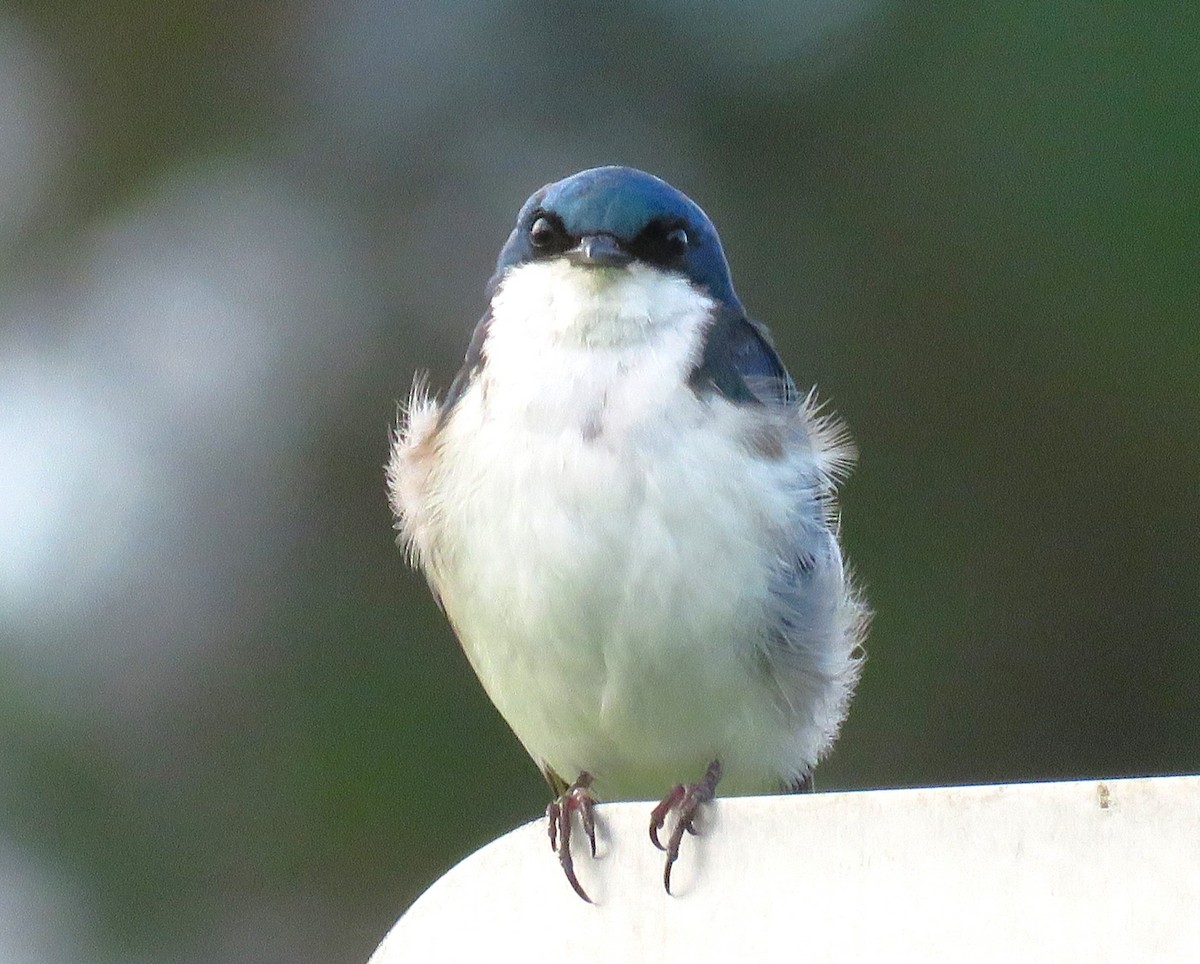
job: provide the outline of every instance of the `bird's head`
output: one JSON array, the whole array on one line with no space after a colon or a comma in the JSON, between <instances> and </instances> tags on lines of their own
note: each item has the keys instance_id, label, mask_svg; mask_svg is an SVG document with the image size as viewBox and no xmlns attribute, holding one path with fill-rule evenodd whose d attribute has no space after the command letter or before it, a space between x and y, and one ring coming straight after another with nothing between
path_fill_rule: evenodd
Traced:
<instances>
[{"instance_id":1,"label":"bird's head","mask_svg":"<svg viewBox=\"0 0 1200 964\"><path fill-rule=\"evenodd\" d=\"M499 284L510 270L532 263L557 261L588 271L620 271L635 265L682 277L718 301L740 309L717 230L698 204L659 178L629 167L607 166L586 170L541 188L526 201L518 215L517 222L499 256L493 284Z\"/></svg>"}]
</instances>

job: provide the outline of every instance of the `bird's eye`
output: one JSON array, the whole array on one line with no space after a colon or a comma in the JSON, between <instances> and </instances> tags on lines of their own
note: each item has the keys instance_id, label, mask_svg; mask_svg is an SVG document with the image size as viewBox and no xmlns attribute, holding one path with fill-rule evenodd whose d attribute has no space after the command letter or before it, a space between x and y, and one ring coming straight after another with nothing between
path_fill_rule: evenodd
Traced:
<instances>
[{"instance_id":1,"label":"bird's eye","mask_svg":"<svg viewBox=\"0 0 1200 964\"><path fill-rule=\"evenodd\" d=\"M668 232L664 238L664 245L669 256L677 258L682 256L686 252L690 242L688 235L685 229L681 227L676 227Z\"/></svg>"},{"instance_id":2,"label":"bird's eye","mask_svg":"<svg viewBox=\"0 0 1200 964\"><path fill-rule=\"evenodd\" d=\"M547 216L538 216L530 227L529 234L530 242L535 248L544 249L551 247L560 240L562 233L560 226Z\"/></svg>"},{"instance_id":3,"label":"bird's eye","mask_svg":"<svg viewBox=\"0 0 1200 964\"><path fill-rule=\"evenodd\" d=\"M646 225L634 240L631 247L637 258L647 263L673 270L679 269L681 261L695 242L686 225L677 221L664 221L655 219Z\"/></svg>"}]
</instances>

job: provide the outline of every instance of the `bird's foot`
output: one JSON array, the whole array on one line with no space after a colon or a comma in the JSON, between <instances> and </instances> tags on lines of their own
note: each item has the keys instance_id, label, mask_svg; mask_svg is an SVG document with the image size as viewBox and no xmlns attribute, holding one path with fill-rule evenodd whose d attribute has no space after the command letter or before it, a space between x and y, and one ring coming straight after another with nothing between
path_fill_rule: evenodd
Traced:
<instances>
[{"instance_id":1,"label":"bird's foot","mask_svg":"<svg viewBox=\"0 0 1200 964\"><path fill-rule=\"evenodd\" d=\"M577 894L586 902L591 903L591 899L579 883L574 869L570 846L572 823L571 813L578 810L583 829L588 838L592 857L596 856L594 809L595 801L589 789L593 781L591 774L584 772L564 792L547 806L546 813L550 843L558 858L568 881Z\"/></svg>"},{"instance_id":2,"label":"bird's foot","mask_svg":"<svg viewBox=\"0 0 1200 964\"><path fill-rule=\"evenodd\" d=\"M678 856L684 832L696 834L693 819L701 805L712 800L723 769L717 759L709 765L704 777L699 783L676 785L652 811L649 830L650 839L658 849L665 851L667 855L663 878L664 886L668 894L670 893L670 879L672 867ZM659 832L664 826L668 815L672 810L676 810L676 822L665 846L659 841Z\"/></svg>"}]
</instances>

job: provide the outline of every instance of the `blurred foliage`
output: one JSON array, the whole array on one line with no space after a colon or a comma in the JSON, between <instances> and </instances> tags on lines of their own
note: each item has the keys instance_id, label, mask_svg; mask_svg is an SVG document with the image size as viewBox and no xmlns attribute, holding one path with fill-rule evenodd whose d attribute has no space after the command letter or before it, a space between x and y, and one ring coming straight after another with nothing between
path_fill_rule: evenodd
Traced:
<instances>
[{"instance_id":1,"label":"blurred foliage","mask_svg":"<svg viewBox=\"0 0 1200 964\"><path fill-rule=\"evenodd\" d=\"M844 493L845 540L876 613L865 678L836 752L818 775L822 789L1195 771L1200 767L1200 597L1196 521L1200 516L1199 190L1200 12L1184 3L854 4L859 19L786 43L823 6L761 4L739 26L667 1L572 7L532 0L454 5L173 3L16 3L5 16L35 37L69 94L72 147L51 195L8 247L1 276L12 301L71 284L83 244L182 172L227 156L247 160L316 204L352 238L354 308L373 323L345 329L350 362L276 386L302 411L296 436L258 437L260 460L230 475L175 538L200 560L177 596L141 601L155 616L126 620L131 595L98 595L93 612L61 622L0 619L0 832L80 884L79 954L91 960L363 960L402 909L455 860L544 807L541 779L481 692L434 603L395 547L381 482L387 426L417 367L445 386L483 304L482 287L519 204L537 185L593 163L626 162L652 170L693 194L720 227L743 302L770 325L799 383L816 383L852 427L862 458ZM136 636L144 642L96 677L66 667L102 641L116 650ZM244 457L215 424L207 462L236 466ZM151 654L185 635L198 642L163 668ZM49 345L69 324L46 314ZM244 492L269 483L270 497L242 503Z\"/></svg>"}]
</instances>

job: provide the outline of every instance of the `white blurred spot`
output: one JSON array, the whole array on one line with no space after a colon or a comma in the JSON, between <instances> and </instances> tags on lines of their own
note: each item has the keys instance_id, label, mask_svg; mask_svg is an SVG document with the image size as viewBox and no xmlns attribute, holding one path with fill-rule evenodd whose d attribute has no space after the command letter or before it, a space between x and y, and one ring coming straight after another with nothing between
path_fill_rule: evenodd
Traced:
<instances>
[{"instance_id":1,"label":"white blurred spot","mask_svg":"<svg viewBox=\"0 0 1200 964\"><path fill-rule=\"evenodd\" d=\"M233 432L265 433L304 417L326 380L306 381L304 375L336 372L362 354L367 319L356 303L349 270L350 246L331 214L260 167L227 161L162 183L139 207L105 227L96 237L90 272L96 281L85 290L80 308L88 322L80 342L96 371L105 372L140 418L184 441L188 432L196 443L213 434L224 447Z\"/></svg>"},{"instance_id":2,"label":"white blurred spot","mask_svg":"<svg viewBox=\"0 0 1200 964\"><path fill-rule=\"evenodd\" d=\"M304 436L355 382L352 376L365 360L376 315L363 302L351 242L333 215L274 173L253 164L224 160L168 178L99 230L61 270L59 286L25 293L20 309L0 307L0 592L0 629L18 627L27 631L0 633L12 645L30 646L41 629L67 647L60 660L85 672L107 663L134 689L158 687L175 653L212 646L233 632L248 593L271 591L256 571L291 534L289 513L296 486L287 469Z\"/></svg>"},{"instance_id":3,"label":"white blurred spot","mask_svg":"<svg viewBox=\"0 0 1200 964\"><path fill-rule=\"evenodd\" d=\"M111 576L138 525L135 516L147 492L148 468L145 455L103 404L104 385L91 379L76 365L38 357L8 345L0 363L0 450L5 454L0 476L0 598L10 612L50 597L65 609L89 599L99 583Z\"/></svg>"},{"instance_id":4,"label":"white blurred spot","mask_svg":"<svg viewBox=\"0 0 1200 964\"><path fill-rule=\"evenodd\" d=\"M0 839L0 960L8 964L63 964L80 961L81 903L80 894L73 892L63 881L50 878L45 863L30 859L6 840Z\"/></svg>"}]
</instances>

